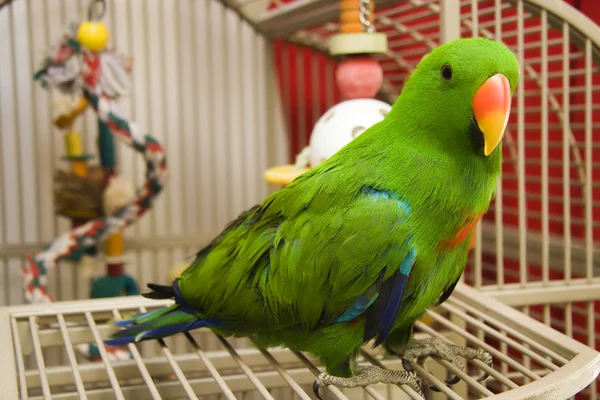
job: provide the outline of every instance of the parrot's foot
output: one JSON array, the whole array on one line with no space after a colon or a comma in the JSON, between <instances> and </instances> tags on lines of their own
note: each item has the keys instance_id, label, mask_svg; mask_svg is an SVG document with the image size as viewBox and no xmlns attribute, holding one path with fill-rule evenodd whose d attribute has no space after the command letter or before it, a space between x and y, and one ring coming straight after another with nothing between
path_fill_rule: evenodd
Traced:
<instances>
[{"instance_id":1,"label":"parrot's foot","mask_svg":"<svg viewBox=\"0 0 600 400\"><path fill-rule=\"evenodd\" d=\"M413 371L412 362L422 366L428 356L436 356L451 363L460 370L464 372L464 366L458 357L460 356L470 360L477 359L492 367L492 358L491 354L483 350L463 346L459 346L444 340L435 337L421 340L412 340L403 350L399 352L387 347L388 352L402 358L403 367L408 371ZM459 382L460 378L454 376L445 380L446 384L453 385ZM435 391L440 391L436 386L428 382L424 381L424 385L428 386ZM485 373L476 381L484 381L489 375Z\"/></svg>"},{"instance_id":2,"label":"parrot's foot","mask_svg":"<svg viewBox=\"0 0 600 400\"><path fill-rule=\"evenodd\" d=\"M356 366L356 375L349 377L339 377L323 373L318 376L313 385L313 391L318 399L323 400L319 392L320 386L327 386L331 385L344 388L349 388L362 387L373 384L382 383L393 384L398 385L405 384L409 386L418 393L423 396L419 383L418 377L413 371L399 371L387 369L375 366Z\"/></svg>"}]
</instances>

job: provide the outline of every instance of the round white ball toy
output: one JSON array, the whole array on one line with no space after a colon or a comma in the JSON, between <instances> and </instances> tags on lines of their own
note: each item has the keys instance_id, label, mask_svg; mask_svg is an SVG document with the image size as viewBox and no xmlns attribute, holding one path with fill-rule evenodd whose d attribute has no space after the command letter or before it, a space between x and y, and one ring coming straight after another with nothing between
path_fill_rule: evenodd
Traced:
<instances>
[{"instance_id":1,"label":"round white ball toy","mask_svg":"<svg viewBox=\"0 0 600 400\"><path fill-rule=\"evenodd\" d=\"M310 167L315 167L330 157L367 129L376 123L381 121L391 109L391 105L376 99L364 98L362 99L353 99L344 101L334 106L330 109L318 120L313 129L311 136L309 145L310 157Z\"/></svg>"}]
</instances>

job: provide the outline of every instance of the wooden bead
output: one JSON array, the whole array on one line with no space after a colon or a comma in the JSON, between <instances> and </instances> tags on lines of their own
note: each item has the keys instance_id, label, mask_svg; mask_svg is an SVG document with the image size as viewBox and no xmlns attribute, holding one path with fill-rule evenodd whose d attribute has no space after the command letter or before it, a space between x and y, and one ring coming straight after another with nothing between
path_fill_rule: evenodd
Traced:
<instances>
[{"instance_id":1,"label":"wooden bead","mask_svg":"<svg viewBox=\"0 0 600 400\"><path fill-rule=\"evenodd\" d=\"M71 164L72 172L80 177L84 178L88 176L88 172L87 163L86 161L72 161Z\"/></svg>"},{"instance_id":2,"label":"wooden bead","mask_svg":"<svg viewBox=\"0 0 600 400\"><path fill-rule=\"evenodd\" d=\"M340 5L340 32L345 33L356 33L363 32L362 25L360 18L360 4L359 0L341 0ZM374 23L374 3L371 1L369 8L370 13L368 19L372 23Z\"/></svg>"}]
</instances>

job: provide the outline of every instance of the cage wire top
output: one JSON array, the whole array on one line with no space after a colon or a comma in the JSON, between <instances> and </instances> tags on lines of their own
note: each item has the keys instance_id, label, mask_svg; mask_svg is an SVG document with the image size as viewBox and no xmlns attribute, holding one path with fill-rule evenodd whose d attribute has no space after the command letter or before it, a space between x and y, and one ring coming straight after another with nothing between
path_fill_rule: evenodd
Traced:
<instances>
[{"instance_id":1,"label":"cage wire top","mask_svg":"<svg viewBox=\"0 0 600 400\"><path fill-rule=\"evenodd\" d=\"M221 394L230 400L239 396L233 392L257 390L260 397L267 399L279 398L271 392L278 388L289 388L300 398L309 400L310 387L319 370L319 365L301 353L280 348L268 349L243 348L228 339L217 337L223 348L217 351L206 352L202 350L202 342L215 334L205 329L178 336L187 338L185 346L174 346L177 337L129 346L133 360L109 360L103 346L99 346L103 362L93 363L76 360L74 347L91 341L100 344L112 331L111 320L133 313L172 304L168 301L149 300L136 295L125 303L120 299L102 299L44 305L5 307L0 310L0 337L14 346L0 346L3 363L2 392L12 398L38 399L54 396L66 399L84 398L97 399L109 396L119 399L137 398L170 399L185 397L196 398L200 395ZM446 338L457 343L467 340L469 344L491 351L495 361L494 369L475 359L464 371L456 365L436 358L427 362L424 368L413 364L419 373L441 387L442 393L451 399L472 398L520 399L531 398L569 398L593 381L600 370L600 354L594 350L460 283L453 296L439 308L428 311L430 322L417 324L416 336ZM387 387L380 385L349 390L328 387L330 398L346 399L362 391L376 399L406 397L416 399L422 398L407 386ZM387 357L367 345L362 350L359 362L399 369L402 361ZM67 355L61 365L46 365L45 350L55 348ZM451 387L445 386L441 380L445 373L456 374L464 381ZM475 381L481 368L491 375L485 384Z\"/></svg>"}]
</instances>

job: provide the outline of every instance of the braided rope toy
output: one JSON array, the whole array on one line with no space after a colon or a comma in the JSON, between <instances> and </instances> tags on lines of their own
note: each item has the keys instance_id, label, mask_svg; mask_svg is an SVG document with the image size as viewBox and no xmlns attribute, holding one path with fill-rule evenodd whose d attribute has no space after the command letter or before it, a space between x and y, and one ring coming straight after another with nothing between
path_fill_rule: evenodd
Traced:
<instances>
[{"instance_id":1,"label":"braided rope toy","mask_svg":"<svg viewBox=\"0 0 600 400\"><path fill-rule=\"evenodd\" d=\"M40 80L44 88L53 87L65 94L81 92L97 114L99 120L107 125L110 133L142 155L146 163L146 179L144 185L137 190L136 198L110 215L93 220L61 235L42 251L33 256L27 256L22 272L24 280L25 297L28 303L48 303L54 301L47 288L47 272L55 267L58 261L95 244L113 233L121 231L142 217L151 206L153 200L162 190L167 178L166 156L162 147L153 137L140 131L136 124L123 118L116 112L113 101L109 96L110 92L102 89L106 84L105 80L99 79L102 63L99 55L86 49L72 33L67 34L56 50L49 53L45 61L45 66L33 76ZM73 68L75 61L86 65L79 68ZM76 73L64 74L65 69Z\"/></svg>"}]
</instances>

